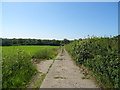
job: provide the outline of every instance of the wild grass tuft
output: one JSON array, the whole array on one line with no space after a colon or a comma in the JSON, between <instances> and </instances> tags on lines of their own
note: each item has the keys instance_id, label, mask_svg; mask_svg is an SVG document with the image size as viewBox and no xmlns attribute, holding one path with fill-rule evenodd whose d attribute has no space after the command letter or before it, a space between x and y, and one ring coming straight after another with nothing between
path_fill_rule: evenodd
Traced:
<instances>
[{"instance_id":1,"label":"wild grass tuft","mask_svg":"<svg viewBox=\"0 0 120 90\"><path fill-rule=\"evenodd\" d=\"M3 77L2 78L2 87L5 88L21 88L25 87L25 86L34 74L38 72L37 71L35 67L36 66L32 66L34 65L32 64L30 55L25 52L26 51L18 50L18 49L14 51L12 55L7 55L3 56L2 72Z\"/></svg>"},{"instance_id":2,"label":"wild grass tuft","mask_svg":"<svg viewBox=\"0 0 120 90\"><path fill-rule=\"evenodd\" d=\"M53 58L57 55L57 51L59 47L53 46L3 46L2 49L2 62L3 60L2 65L2 87L5 88L25 88L26 86L33 76L34 75L37 73L37 70L32 61L32 57L43 59L49 59Z\"/></svg>"},{"instance_id":3,"label":"wild grass tuft","mask_svg":"<svg viewBox=\"0 0 120 90\"><path fill-rule=\"evenodd\" d=\"M57 52L57 49L53 48L55 49L50 49L44 48L46 49L40 50L36 52L35 53L32 58L40 59L44 59L42 60L46 59L47 60L52 59L56 56Z\"/></svg>"}]
</instances>

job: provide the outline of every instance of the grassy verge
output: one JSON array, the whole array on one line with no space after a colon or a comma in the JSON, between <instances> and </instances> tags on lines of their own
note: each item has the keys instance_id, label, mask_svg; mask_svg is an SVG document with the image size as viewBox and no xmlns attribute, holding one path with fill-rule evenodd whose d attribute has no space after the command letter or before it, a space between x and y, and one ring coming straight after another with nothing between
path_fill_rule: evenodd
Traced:
<instances>
[{"instance_id":1,"label":"grassy verge","mask_svg":"<svg viewBox=\"0 0 120 90\"><path fill-rule=\"evenodd\" d=\"M39 89L41 87L42 83L49 71L53 64L55 60L53 60L53 62L49 67L46 73L43 74L41 71L38 76L39 77L34 77L37 78L36 81L34 79L34 84L32 80L33 86L33 88Z\"/></svg>"},{"instance_id":2,"label":"grassy verge","mask_svg":"<svg viewBox=\"0 0 120 90\"><path fill-rule=\"evenodd\" d=\"M40 88L41 85L46 76L46 74L42 74L39 78L38 76L38 80L34 83L34 87L32 88Z\"/></svg>"},{"instance_id":3,"label":"grassy verge","mask_svg":"<svg viewBox=\"0 0 120 90\"><path fill-rule=\"evenodd\" d=\"M35 74L39 72L37 70L31 59L34 58L41 60L47 59L51 59L55 57L57 53L57 51L59 47L51 46L11 46L9 47L2 47L3 51L2 49L2 61L3 59L2 68L2 82L3 80L2 85L2 87L5 88L25 88L28 83ZM40 78L41 80L39 81L42 81L42 77L43 79L45 75L44 75Z\"/></svg>"},{"instance_id":4,"label":"grassy verge","mask_svg":"<svg viewBox=\"0 0 120 90\"><path fill-rule=\"evenodd\" d=\"M32 55L33 60L38 61L45 60L54 59L58 53L59 49L58 51L58 48L49 49L45 48L45 49L37 51L38 52L35 52L33 56Z\"/></svg>"},{"instance_id":5,"label":"grassy verge","mask_svg":"<svg viewBox=\"0 0 120 90\"><path fill-rule=\"evenodd\" d=\"M3 56L2 71L2 76L3 74L2 81L3 79L2 83L2 87L5 88L21 88L25 87L25 86L31 78L31 77L37 73L37 71L35 67L35 65L34 67L31 61L30 62L31 57L25 52L20 50L16 50L13 52L16 52L12 54L12 57L11 55Z\"/></svg>"}]
</instances>

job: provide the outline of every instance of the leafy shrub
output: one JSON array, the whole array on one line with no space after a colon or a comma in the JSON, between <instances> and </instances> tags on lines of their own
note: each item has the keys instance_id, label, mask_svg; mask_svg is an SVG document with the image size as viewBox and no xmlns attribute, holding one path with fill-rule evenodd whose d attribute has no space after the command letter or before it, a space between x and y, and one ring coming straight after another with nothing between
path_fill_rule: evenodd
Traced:
<instances>
[{"instance_id":1,"label":"leafy shrub","mask_svg":"<svg viewBox=\"0 0 120 90\"><path fill-rule=\"evenodd\" d=\"M119 81L118 74L119 74L118 72L120 63L119 60L120 53L117 52L119 52L118 49L118 40L113 38L101 38L93 37L95 38L91 38L85 39L81 41L78 40L71 43L65 46L67 50L72 56L73 58L76 62L76 63L85 65L86 67L90 68L93 72L97 81L99 82L102 87L107 88L119 88L119 83L118 85Z\"/></svg>"},{"instance_id":2,"label":"leafy shrub","mask_svg":"<svg viewBox=\"0 0 120 90\"><path fill-rule=\"evenodd\" d=\"M30 55L28 55L25 51L19 50L14 50L13 55L5 55L4 53L3 57L2 70L2 76L3 74L2 79L2 87L5 88L21 88L25 87L25 86L31 78L37 71L35 67L36 66L32 66L34 65L32 64Z\"/></svg>"}]
</instances>

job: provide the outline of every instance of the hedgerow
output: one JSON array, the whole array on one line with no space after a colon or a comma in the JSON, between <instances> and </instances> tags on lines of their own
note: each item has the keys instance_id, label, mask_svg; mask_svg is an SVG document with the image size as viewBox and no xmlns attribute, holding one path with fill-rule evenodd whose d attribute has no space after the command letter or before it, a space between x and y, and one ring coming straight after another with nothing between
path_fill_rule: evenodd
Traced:
<instances>
[{"instance_id":1,"label":"hedgerow","mask_svg":"<svg viewBox=\"0 0 120 90\"><path fill-rule=\"evenodd\" d=\"M114 38L103 38L93 37L95 38L90 38L81 40L77 40L65 46L67 51L68 51L73 58L76 62L77 64L81 64L82 66L82 64L88 68L92 71L96 80L100 85L101 87L106 88L119 88L119 72L118 72L120 68L119 67L120 63L119 60L120 52L119 54L118 43L118 39Z\"/></svg>"}]
</instances>

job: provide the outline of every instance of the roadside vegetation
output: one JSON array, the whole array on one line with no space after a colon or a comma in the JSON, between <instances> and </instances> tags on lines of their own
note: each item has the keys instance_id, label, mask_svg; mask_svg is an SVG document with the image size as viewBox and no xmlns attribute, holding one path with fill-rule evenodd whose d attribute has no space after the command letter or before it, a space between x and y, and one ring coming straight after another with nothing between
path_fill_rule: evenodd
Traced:
<instances>
[{"instance_id":1,"label":"roadside vegetation","mask_svg":"<svg viewBox=\"0 0 120 90\"><path fill-rule=\"evenodd\" d=\"M6 46L2 47L2 61L3 59L2 68L2 87L5 88L25 88L28 83L34 75L38 73L38 72L35 65L33 63L35 59L39 60L52 59L56 56L58 52L59 46Z\"/></svg>"},{"instance_id":2,"label":"roadside vegetation","mask_svg":"<svg viewBox=\"0 0 120 90\"><path fill-rule=\"evenodd\" d=\"M92 37L94 38L89 38L81 40L76 40L73 42L67 45L65 45L66 50L67 50L72 57L76 62L77 64L82 66L83 64L86 68L90 68L88 69L93 72L93 76L94 76L96 80L102 88L120 88L119 85L119 72L120 66L119 68L120 62L119 63L120 52L118 48L118 37L111 38L105 37Z\"/></svg>"},{"instance_id":3,"label":"roadside vegetation","mask_svg":"<svg viewBox=\"0 0 120 90\"><path fill-rule=\"evenodd\" d=\"M49 60L50 59L54 59L54 58L58 53L58 48L53 48L49 49L45 48L42 50L36 51L32 57L32 58L44 60L45 59Z\"/></svg>"}]
</instances>

